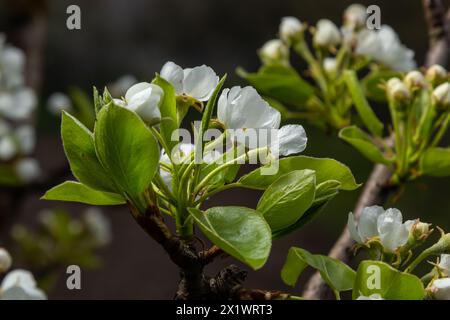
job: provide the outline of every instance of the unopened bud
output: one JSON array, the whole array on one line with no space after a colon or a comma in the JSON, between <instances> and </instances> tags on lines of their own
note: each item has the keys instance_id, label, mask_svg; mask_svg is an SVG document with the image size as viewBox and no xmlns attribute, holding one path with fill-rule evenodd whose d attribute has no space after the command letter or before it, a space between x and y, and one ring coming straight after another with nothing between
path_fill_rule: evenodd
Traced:
<instances>
[{"instance_id":1,"label":"unopened bud","mask_svg":"<svg viewBox=\"0 0 450 320\"><path fill-rule=\"evenodd\" d=\"M6 249L2 248L0 248L0 274L5 272L10 268L12 263L12 259L10 255Z\"/></svg>"},{"instance_id":2,"label":"unopened bud","mask_svg":"<svg viewBox=\"0 0 450 320\"><path fill-rule=\"evenodd\" d=\"M448 76L447 70L441 66L436 64L428 68L426 72L426 79L434 85L438 85L447 80Z\"/></svg>"},{"instance_id":3,"label":"unopened bud","mask_svg":"<svg viewBox=\"0 0 450 320\"><path fill-rule=\"evenodd\" d=\"M360 4L351 4L344 12L343 18L344 22L344 25L352 28L355 29L363 27L365 24L367 15L366 11L366 7Z\"/></svg>"},{"instance_id":4,"label":"unopened bud","mask_svg":"<svg viewBox=\"0 0 450 320\"><path fill-rule=\"evenodd\" d=\"M429 290L434 298L438 300L450 300L450 278L443 278L441 279L437 279L433 281L431 286Z\"/></svg>"},{"instance_id":5,"label":"unopened bud","mask_svg":"<svg viewBox=\"0 0 450 320\"><path fill-rule=\"evenodd\" d=\"M432 96L433 103L437 106L446 109L449 105L450 107L450 83L446 82L445 82L434 89Z\"/></svg>"},{"instance_id":6,"label":"unopened bud","mask_svg":"<svg viewBox=\"0 0 450 320\"><path fill-rule=\"evenodd\" d=\"M294 17L283 17L280 24L279 31L279 35L282 40L287 44L291 44L295 43L301 39L306 26L300 22L300 20Z\"/></svg>"},{"instance_id":7,"label":"unopened bud","mask_svg":"<svg viewBox=\"0 0 450 320\"><path fill-rule=\"evenodd\" d=\"M259 54L261 59L263 63L268 65L275 64L288 64L289 58L289 49L281 40L277 39L273 39L265 43L263 47L259 50Z\"/></svg>"},{"instance_id":8,"label":"unopened bud","mask_svg":"<svg viewBox=\"0 0 450 320\"><path fill-rule=\"evenodd\" d=\"M337 59L328 57L324 59L323 63L323 67L326 73L330 74L334 74L336 72L337 66Z\"/></svg>"},{"instance_id":9,"label":"unopened bud","mask_svg":"<svg viewBox=\"0 0 450 320\"><path fill-rule=\"evenodd\" d=\"M410 96L410 92L405 84L400 79L396 78L391 78L387 83L387 92L394 100L399 101L403 101L408 100Z\"/></svg>"},{"instance_id":10,"label":"unopened bud","mask_svg":"<svg viewBox=\"0 0 450 320\"><path fill-rule=\"evenodd\" d=\"M404 81L407 87L411 90L418 89L426 87L427 84L425 78L421 72L415 70L410 72L405 76Z\"/></svg>"},{"instance_id":11,"label":"unopened bud","mask_svg":"<svg viewBox=\"0 0 450 320\"><path fill-rule=\"evenodd\" d=\"M411 237L416 241L424 241L430 234L430 228L431 224L426 223L422 222L417 219L418 220L412 221L412 222L409 228L410 236Z\"/></svg>"},{"instance_id":12,"label":"unopened bud","mask_svg":"<svg viewBox=\"0 0 450 320\"><path fill-rule=\"evenodd\" d=\"M341 41L341 35L339 30L335 24L331 21L326 19L322 19L318 21L316 27L316 31L314 35L313 40L316 45L326 47L330 47L338 45Z\"/></svg>"}]
</instances>

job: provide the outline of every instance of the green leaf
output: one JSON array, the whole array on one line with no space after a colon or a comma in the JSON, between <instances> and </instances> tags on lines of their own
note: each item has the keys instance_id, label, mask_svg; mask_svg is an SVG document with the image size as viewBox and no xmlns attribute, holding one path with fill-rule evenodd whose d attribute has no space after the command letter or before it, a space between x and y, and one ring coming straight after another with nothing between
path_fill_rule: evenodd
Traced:
<instances>
[{"instance_id":1,"label":"green leaf","mask_svg":"<svg viewBox=\"0 0 450 320\"><path fill-rule=\"evenodd\" d=\"M450 148L428 148L421 157L419 165L421 173L425 175L436 177L443 177L450 176Z\"/></svg>"},{"instance_id":2,"label":"green leaf","mask_svg":"<svg viewBox=\"0 0 450 320\"><path fill-rule=\"evenodd\" d=\"M373 141L370 136L359 128L355 126L351 126L342 129L339 133L339 137L354 147L364 156L368 159L375 163L381 163L387 165L391 164L393 161L393 159L389 159L385 157L380 149Z\"/></svg>"},{"instance_id":3,"label":"green leaf","mask_svg":"<svg viewBox=\"0 0 450 320\"><path fill-rule=\"evenodd\" d=\"M425 296L425 291L422 283L420 279L414 275L402 272L381 261L371 261L367 260L360 263L357 272L353 290L353 299L357 299L361 295L366 296L370 296L374 294L379 294L383 299L390 300L422 300Z\"/></svg>"},{"instance_id":4,"label":"green leaf","mask_svg":"<svg viewBox=\"0 0 450 320\"><path fill-rule=\"evenodd\" d=\"M294 286L297 282L299 277L306 267L309 266L319 271L323 280L335 291L343 291L352 290L356 274L355 271L341 261L320 255L314 255L303 249L295 247L292 247L289 251L286 261L282 269L281 274L282 279L287 285Z\"/></svg>"},{"instance_id":5,"label":"green leaf","mask_svg":"<svg viewBox=\"0 0 450 320\"><path fill-rule=\"evenodd\" d=\"M74 105L75 109L77 113L77 116L83 124L87 127L92 129L94 124L95 116L95 111L89 95L87 95L84 91L77 87L71 87L69 90L69 95Z\"/></svg>"},{"instance_id":6,"label":"green leaf","mask_svg":"<svg viewBox=\"0 0 450 320\"><path fill-rule=\"evenodd\" d=\"M95 114L98 114L99 110L100 111L104 104L103 100L98 91L96 87L94 85L93 90L93 94L94 106Z\"/></svg>"},{"instance_id":7,"label":"green leaf","mask_svg":"<svg viewBox=\"0 0 450 320\"><path fill-rule=\"evenodd\" d=\"M113 180L123 195L128 195L135 201L149 186L155 174L158 167L159 157L159 147L154 137L148 128L139 116L134 112L111 103L102 108L98 115L98 120L96 124L94 133L95 137L96 150L101 163Z\"/></svg>"},{"instance_id":8,"label":"green leaf","mask_svg":"<svg viewBox=\"0 0 450 320\"><path fill-rule=\"evenodd\" d=\"M230 255L245 263L254 269L260 269L265 263L269 255L271 247L271 231L269 226L260 213L252 209L243 207L215 207L203 212L195 208L188 209L194 219L208 239Z\"/></svg>"},{"instance_id":9,"label":"green leaf","mask_svg":"<svg viewBox=\"0 0 450 320\"><path fill-rule=\"evenodd\" d=\"M379 102L385 102L387 101L385 88L384 90L381 85L386 82L391 78L396 77L402 77L401 73L395 71L385 70L378 70L368 74L362 81L363 88L366 96L370 99Z\"/></svg>"},{"instance_id":10,"label":"green leaf","mask_svg":"<svg viewBox=\"0 0 450 320\"><path fill-rule=\"evenodd\" d=\"M283 229L295 223L306 211L311 205L314 199L315 191L315 172L311 170L296 170L282 176L269 186L260 199L257 207L257 211L261 212L271 228L273 232Z\"/></svg>"},{"instance_id":11,"label":"green leaf","mask_svg":"<svg viewBox=\"0 0 450 320\"><path fill-rule=\"evenodd\" d=\"M355 71L351 70L346 70L344 73L344 79L346 83L353 101L356 109L363 122L368 129L371 133L377 136L381 136L383 131L383 124L378 118L371 107L367 101L365 97L362 89L360 85Z\"/></svg>"},{"instance_id":12,"label":"green leaf","mask_svg":"<svg viewBox=\"0 0 450 320\"><path fill-rule=\"evenodd\" d=\"M262 94L278 100L279 102L294 106L303 107L306 101L314 95L314 88L307 82L300 77L300 76L292 67L279 65L273 65L271 66L262 66L257 73L248 73L239 67L237 70L237 74L248 81L253 86Z\"/></svg>"},{"instance_id":13,"label":"green leaf","mask_svg":"<svg viewBox=\"0 0 450 320\"><path fill-rule=\"evenodd\" d=\"M330 200L336 196L339 192L340 187L341 189L341 184L339 181L335 180L330 180L322 182L318 185L317 185L315 193L314 204L321 204Z\"/></svg>"},{"instance_id":14,"label":"green leaf","mask_svg":"<svg viewBox=\"0 0 450 320\"><path fill-rule=\"evenodd\" d=\"M95 149L95 145L92 133L79 121L74 117L63 111L62 115L61 136L62 134L63 145L66 156L69 161L71 170L74 176L82 183L94 189L109 192L118 192L110 176L99 162Z\"/></svg>"},{"instance_id":15,"label":"green leaf","mask_svg":"<svg viewBox=\"0 0 450 320\"><path fill-rule=\"evenodd\" d=\"M355 179L349 168L343 164L333 159L323 158L316 158L304 156L294 156L279 160L279 169L276 175L261 175L261 167L244 176L238 181L246 187L257 189L264 189L266 188L281 176L294 170L302 170L307 169L314 170L316 174L316 183L319 184L325 181L334 180L341 182L341 190L353 190L359 187L360 185L356 183Z\"/></svg>"},{"instance_id":16,"label":"green leaf","mask_svg":"<svg viewBox=\"0 0 450 320\"><path fill-rule=\"evenodd\" d=\"M160 110L162 119L160 126L161 130L161 134L165 142L171 151L173 147L177 145L178 141L178 137L172 141L172 133L178 129L177 111L176 102L176 94L174 89L172 85L164 79L157 74L155 78L152 83L159 86L163 90L164 94L163 99L160 106Z\"/></svg>"},{"instance_id":17,"label":"green leaf","mask_svg":"<svg viewBox=\"0 0 450 320\"><path fill-rule=\"evenodd\" d=\"M92 205L115 205L124 204L126 201L121 195L113 193L106 192L102 192L91 188L81 183L73 181L67 181L63 183L54 187L46 192L44 196L40 199L47 200L54 200L61 201L78 202L87 204Z\"/></svg>"}]
</instances>

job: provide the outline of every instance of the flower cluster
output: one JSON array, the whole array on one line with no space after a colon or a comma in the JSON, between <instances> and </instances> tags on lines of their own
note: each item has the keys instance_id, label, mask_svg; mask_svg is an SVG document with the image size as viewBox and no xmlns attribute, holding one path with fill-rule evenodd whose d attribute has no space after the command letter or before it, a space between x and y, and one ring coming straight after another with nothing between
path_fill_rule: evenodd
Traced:
<instances>
[{"instance_id":1,"label":"flower cluster","mask_svg":"<svg viewBox=\"0 0 450 320\"><path fill-rule=\"evenodd\" d=\"M28 271L20 269L15 269L6 274L1 283L0 288L0 300L42 300L46 299L46 295L42 290L38 288L35 280L32 274ZM0 247L0 275L8 271L12 264L12 259L9 253L5 249Z\"/></svg>"},{"instance_id":2,"label":"flower cluster","mask_svg":"<svg viewBox=\"0 0 450 320\"><path fill-rule=\"evenodd\" d=\"M33 126L29 124L30 117L37 104L37 100L34 91L25 85L24 76L25 55L21 50L5 43L5 38L3 34L0 34L0 165L8 167L8 172L12 171L9 177L0 178L0 184L14 184L22 182L29 182L35 179L40 173L39 165L36 160L30 157L35 148L35 130Z\"/></svg>"}]
</instances>

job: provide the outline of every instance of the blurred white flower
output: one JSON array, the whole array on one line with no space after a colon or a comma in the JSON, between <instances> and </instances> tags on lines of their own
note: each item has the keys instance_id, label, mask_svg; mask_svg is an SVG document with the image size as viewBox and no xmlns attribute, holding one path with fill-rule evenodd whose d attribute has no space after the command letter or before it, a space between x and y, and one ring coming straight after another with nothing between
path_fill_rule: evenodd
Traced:
<instances>
[{"instance_id":1,"label":"blurred white flower","mask_svg":"<svg viewBox=\"0 0 450 320\"><path fill-rule=\"evenodd\" d=\"M446 82L442 84L441 84L433 90L432 96L433 100L434 103L443 106L449 106L450 104L450 83Z\"/></svg>"},{"instance_id":2,"label":"blurred white flower","mask_svg":"<svg viewBox=\"0 0 450 320\"><path fill-rule=\"evenodd\" d=\"M11 130L11 126L5 121L0 118L0 138L5 135L10 134Z\"/></svg>"},{"instance_id":3,"label":"blurred white flower","mask_svg":"<svg viewBox=\"0 0 450 320\"><path fill-rule=\"evenodd\" d=\"M324 59L323 63L323 67L326 73L330 74L334 74L336 72L337 68L337 62L336 58L332 57L328 57Z\"/></svg>"},{"instance_id":4,"label":"blurred white flower","mask_svg":"<svg viewBox=\"0 0 450 320\"><path fill-rule=\"evenodd\" d=\"M199 101L207 101L211 96L219 81L219 78L216 74L213 69L205 65L198 66L193 68L183 68L171 61L169 61L163 65L160 74L160 76L173 85L177 95L183 95L191 97Z\"/></svg>"},{"instance_id":5,"label":"blurred white flower","mask_svg":"<svg viewBox=\"0 0 450 320\"><path fill-rule=\"evenodd\" d=\"M392 208L385 211L381 206L371 206L363 209L357 228L354 220L353 213L349 213L347 225L351 236L357 243L362 244L371 238L378 236L384 248L389 252L394 252L400 247L406 244L409 234L408 225L410 225L409 221L402 223L402 215L400 211Z\"/></svg>"},{"instance_id":6,"label":"blurred white flower","mask_svg":"<svg viewBox=\"0 0 450 320\"><path fill-rule=\"evenodd\" d=\"M339 30L335 24L330 20L326 19L322 19L317 22L316 29L313 39L314 44L325 47L336 46L341 42L341 35Z\"/></svg>"},{"instance_id":7,"label":"blurred white flower","mask_svg":"<svg viewBox=\"0 0 450 320\"><path fill-rule=\"evenodd\" d=\"M23 73L25 62L25 55L21 49L8 45L6 45L0 49L0 73L1 77L0 79L4 86L9 89L23 85L24 81Z\"/></svg>"},{"instance_id":8,"label":"blurred white flower","mask_svg":"<svg viewBox=\"0 0 450 320\"><path fill-rule=\"evenodd\" d=\"M12 92L4 92L0 93L0 114L12 120L24 120L28 118L37 106L37 99L33 90L29 88L24 87L16 90Z\"/></svg>"},{"instance_id":9,"label":"blurred white flower","mask_svg":"<svg viewBox=\"0 0 450 320\"><path fill-rule=\"evenodd\" d=\"M359 296L356 300L386 300L382 298L381 295L377 294L373 294L369 296L365 296L363 295Z\"/></svg>"},{"instance_id":10,"label":"blurred white flower","mask_svg":"<svg viewBox=\"0 0 450 320\"><path fill-rule=\"evenodd\" d=\"M30 158L23 158L19 160L18 161L15 166L15 170L20 179L26 183L28 183L38 178L41 173L41 169L36 159Z\"/></svg>"},{"instance_id":11,"label":"blurred white flower","mask_svg":"<svg viewBox=\"0 0 450 320\"><path fill-rule=\"evenodd\" d=\"M435 65L430 66L427 70L425 76L427 80L434 84L438 84L448 79L448 74L446 69L440 65L435 64Z\"/></svg>"},{"instance_id":12,"label":"blurred white flower","mask_svg":"<svg viewBox=\"0 0 450 320\"><path fill-rule=\"evenodd\" d=\"M419 71L415 70L414 71L410 71L404 78L404 82L406 85L410 90L418 88L425 88L427 85L424 75Z\"/></svg>"},{"instance_id":13,"label":"blurred white flower","mask_svg":"<svg viewBox=\"0 0 450 320\"><path fill-rule=\"evenodd\" d=\"M386 86L387 92L392 98L398 101L404 101L410 98L410 92L408 88L405 83L398 78L392 78L387 81L387 82Z\"/></svg>"},{"instance_id":14,"label":"blurred white flower","mask_svg":"<svg viewBox=\"0 0 450 320\"><path fill-rule=\"evenodd\" d=\"M17 147L12 136L10 135L5 135L7 136L0 137L0 160L5 161L11 160L17 153Z\"/></svg>"},{"instance_id":15,"label":"blurred white flower","mask_svg":"<svg viewBox=\"0 0 450 320\"><path fill-rule=\"evenodd\" d=\"M173 160L176 164L180 164L188 156L194 151L195 147L192 143L180 143L178 146L178 151L174 151L172 156ZM172 177L171 173L164 168L160 166L160 173L161 177L165 183L169 187L170 191L172 187ZM160 157L160 162L170 166L171 162L169 157L165 151L163 150Z\"/></svg>"},{"instance_id":16,"label":"blurred white flower","mask_svg":"<svg viewBox=\"0 0 450 320\"><path fill-rule=\"evenodd\" d=\"M128 89L125 95L125 100L126 102L125 107L135 112L145 121L149 123L153 123L158 122L161 118L160 108L159 110L163 95L163 90L158 86L150 83L142 82L132 86L132 87ZM113 100L117 103L119 101Z\"/></svg>"},{"instance_id":17,"label":"blurred white flower","mask_svg":"<svg viewBox=\"0 0 450 320\"><path fill-rule=\"evenodd\" d=\"M138 80L132 75L126 74L128 75L124 75L119 78L114 82L112 84L108 85L108 88L112 96L119 97L120 97L124 96L127 90L132 86L137 83L138 83Z\"/></svg>"},{"instance_id":18,"label":"blurred white flower","mask_svg":"<svg viewBox=\"0 0 450 320\"><path fill-rule=\"evenodd\" d=\"M353 4L348 7L345 10L343 15L344 25L354 29L360 28L364 26L366 22L367 15L366 11L366 7L360 4Z\"/></svg>"},{"instance_id":19,"label":"blurred white flower","mask_svg":"<svg viewBox=\"0 0 450 320\"><path fill-rule=\"evenodd\" d=\"M0 300L43 300L47 299L46 294L42 290L38 288L35 280L32 274L28 271L20 269L16 269L8 273L3 280L0 289Z\"/></svg>"},{"instance_id":20,"label":"blurred white flower","mask_svg":"<svg viewBox=\"0 0 450 320\"><path fill-rule=\"evenodd\" d=\"M110 221L107 219L100 209L93 207L87 209L84 213L84 219L88 228L92 234L99 245L102 246L106 245L110 243L112 238L111 225Z\"/></svg>"},{"instance_id":21,"label":"blurred white flower","mask_svg":"<svg viewBox=\"0 0 450 320\"><path fill-rule=\"evenodd\" d=\"M450 254L443 254L440 256L440 260L438 265L441 270L442 273L447 277L449 277L450 275Z\"/></svg>"},{"instance_id":22,"label":"blurred white flower","mask_svg":"<svg viewBox=\"0 0 450 320\"><path fill-rule=\"evenodd\" d=\"M60 115L62 110L70 112L74 108L70 99L66 94L60 92L56 92L52 94L51 94L47 101L47 107L50 113L54 114L55 115Z\"/></svg>"},{"instance_id":23,"label":"blurred white flower","mask_svg":"<svg viewBox=\"0 0 450 320\"><path fill-rule=\"evenodd\" d=\"M35 130L31 125L22 125L15 130L15 135L18 145L20 152L24 155L28 155L33 152L36 143Z\"/></svg>"},{"instance_id":24,"label":"blurred white flower","mask_svg":"<svg viewBox=\"0 0 450 320\"><path fill-rule=\"evenodd\" d=\"M11 267L12 263L12 259L8 251L5 249L1 247L0 248L0 274L1 274L7 271Z\"/></svg>"},{"instance_id":25,"label":"blurred white flower","mask_svg":"<svg viewBox=\"0 0 450 320\"><path fill-rule=\"evenodd\" d=\"M450 300L450 278L443 278L439 279L433 280L430 290L434 298L438 300Z\"/></svg>"},{"instance_id":26,"label":"blurred white flower","mask_svg":"<svg viewBox=\"0 0 450 320\"><path fill-rule=\"evenodd\" d=\"M357 39L356 54L365 55L377 61L382 63L391 68L398 71L408 71L415 68L416 64L414 60L414 52L403 45L400 41L398 36L390 26L382 25L380 31L364 29L358 35Z\"/></svg>"},{"instance_id":27,"label":"blurred white flower","mask_svg":"<svg viewBox=\"0 0 450 320\"><path fill-rule=\"evenodd\" d=\"M305 26L300 22L300 20L295 17L287 16L289 17L283 17L280 24L279 31L279 35L280 37L285 43L290 44L294 43L300 39L304 30L305 30Z\"/></svg>"},{"instance_id":28,"label":"blurred white flower","mask_svg":"<svg viewBox=\"0 0 450 320\"><path fill-rule=\"evenodd\" d=\"M289 49L283 41L278 39L273 39L266 42L263 47L258 50L258 53L260 57L262 62L267 65L276 64L289 65Z\"/></svg>"}]
</instances>

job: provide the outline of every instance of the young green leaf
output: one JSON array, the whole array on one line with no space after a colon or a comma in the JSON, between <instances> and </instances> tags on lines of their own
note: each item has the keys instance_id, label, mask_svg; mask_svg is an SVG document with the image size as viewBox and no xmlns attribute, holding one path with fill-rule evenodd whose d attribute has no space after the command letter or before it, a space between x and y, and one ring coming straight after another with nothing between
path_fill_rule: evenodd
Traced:
<instances>
[{"instance_id":1,"label":"young green leaf","mask_svg":"<svg viewBox=\"0 0 450 320\"><path fill-rule=\"evenodd\" d=\"M257 207L257 211L261 212L271 228L273 232L286 228L295 223L305 212L311 205L314 199L316 178L315 177L315 172L311 170L296 170L282 176L269 186L260 199Z\"/></svg>"},{"instance_id":2,"label":"young green leaf","mask_svg":"<svg viewBox=\"0 0 450 320\"><path fill-rule=\"evenodd\" d=\"M450 148L430 148L421 156L419 165L421 174L436 177L443 177L450 176Z\"/></svg>"},{"instance_id":3,"label":"young green leaf","mask_svg":"<svg viewBox=\"0 0 450 320\"><path fill-rule=\"evenodd\" d=\"M103 166L114 181L116 186L120 188L121 194L126 194L134 198L139 197L149 186L158 168L159 156L159 148L155 138L140 117L134 112L122 107L110 103L99 112L97 121L94 132L96 149L99 159Z\"/></svg>"},{"instance_id":4,"label":"young green leaf","mask_svg":"<svg viewBox=\"0 0 450 320\"><path fill-rule=\"evenodd\" d=\"M379 71L380 70L369 73L361 82L363 86L365 95L370 99L374 101L381 102L387 102L386 91L382 86L384 82L386 82L391 78L396 77L401 78L402 76L401 72L385 70Z\"/></svg>"},{"instance_id":5,"label":"young green leaf","mask_svg":"<svg viewBox=\"0 0 450 320\"><path fill-rule=\"evenodd\" d=\"M261 175L261 167L242 177L239 182L248 188L260 189L264 189L266 188L281 176L294 170L302 170L307 169L314 170L316 174L316 183L319 184L325 181L334 180L341 182L341 190L353 190L359 187L360 185L356 183L354 176L348 167L341 163L333 159L323 158L316 158L304 156L294 156L279 160L279 169L276 175Z\"/></svg>"},{"instance_id":6,"label":"young green leaf","mask_svg":"<svg viewBox=\"0 0 450 320\"><path fill-rule=\"evenodd\" d=\"M188 209L195 221L199 226L203 233L215 244L220 248L232 256L245 263L254 269L260 269L265 263L269 255L271 247L271 231L269 226L260 213L252 209L243 207L231 207L215 207L203 212L195 208Z\"/></svg>"},{"instance_id":7,"label":"young green leaf","mask_svg":"<svg viewBox=\"0 0 450 320\"><path fill-rule=\"evenodd\" d=\"M359 128L355 126L351 126L342 129L339 133L339 137L354 147L364 156L368 159L375 163L379 163L387 165L391 164L393 161L393 159L389 159L385 157L380 149L373 141L370 136Z\"/></svg>"},{"instance_id":8,"label":"young green leaf","mask_svg":"<svg viewBox=\"0 0 450 320\"><path fill-rule=\"evenodd\" d=\"M160 106L160 110L162 119L160 126L161 130L161 134L167 146L169 146L170 150L178 143L178 139L174 139L172 142L172 135L178 128L177 112L176 101L176 96L175 91L172 85L164 79L157 74L155 78L152 83L159 86L164 92L163 100Z\"/></svg>"},{"instance_id":9,"label":"young green leaf","mask_svg":"<svg viewBox=\"0 0 450 320\"><path fill-rule=\"evenodd\" d=\"M353 299L357 299L361 295L366 296L370 296L374 294L379 294L383 299L390 300L422 300L425 296L425 291L422 283L420 279L414 275L402 272L381 261L362 261L359 265L357 272L353 289Z\"/></svg>"},{"instance_id":10,"label":"young green leaf","mask_svg":"<svg viewBox=\"0 0 450 320\"><path fill-rule=\"evenodd\" d=\"M319 271L323 280L335 291L345 291L352 290L356 275L355 271L341 261L320 255L314 255L303 249L295 247L291 247L289 251L286 261L282 269L281 274L282 279L287 285L294 286L297 282L299 277L306 267L309 266Z\"/></svg>"},{"instance_id":11,"label":"young green leaf","mask_svg":"<svg viewBox=\"0 0 450 320\"><path fill-rule=\"evenodd\" d=\"M87 127L92 129L94 124L95 116L95 111L89 95L87 95L84 91L77 87L71 87L69 90L69 95L74 105L78 117L83 124Z\"/></svg>"},{"instance_id":12,"label":"young green leaf","mask_svg":"<svg viewBox=\"0 0 450 320\"><path fill-rule=\"evenodd\" d=\"M256 73L248 73L239 67L237 70L237 74L248 81L253 86L257 89L260 94L268 96L277 100L282 103L294 106L303 107L306 101L314 95L314 88L309 83L302 79L300 75L291 67L287 66L278 65L276 66L264 66Z\"/></svg>"},{"instance_id":13,"label":"young green leaf","mask_svg":"<svg viewBox=\"0 0 450 320\"><path fill-rule=\"evenodd\" d=\"M54 187L46 192L44 196L40 199L47 200L65 201L72 202L76 202L83 203L91 205L117 205L125 203L125 199L120 195L115 193L104 192L93 189L81 183L73 181L67 181L63 183Z\"/></svg>"},{"instance_id":14,"label":"young green leaf","mask_svg":"<svg viewBox=\"0 0 450 320\"><path fill-rule=\"evenodd\" d=\"M339 181L335 180L329 180L323 182L316 186L315 196L313 204L315 205L320 204L321 204L330 200L336 196L339 192L340 187L341 189L341 184Z\"/></svg>"},{"instance_id":15,"label":"young green leaf","mask_svg":"<svg viewBox=\"0 0 450 320\"><path fill-rule=\"evenodd\" d=\"M71 170L74 176L85 185L97 190L109 192L118 192L111 178L100 163L97 157L93 136L91 132L79 121L74 117L63 111L62 115L61 136L62 134L63 145L66 156L69 161Z\"/></svg>"},{"instance_id":16,"label":"young green leaf","mask_svg":"<svg viewBox=\"0 0 450 320\"><path fill-rule=\"evenodd\" d=\"M348 89L352 98L356 109L363 122L371 133L377 136L381 136L383 132L383 124L378 118L371 107L367 101L365 97L362 89L360 85L355 71L351 70L346 70L344 73L344 79L346 83Z\"/></svg>"}]
</instances>

